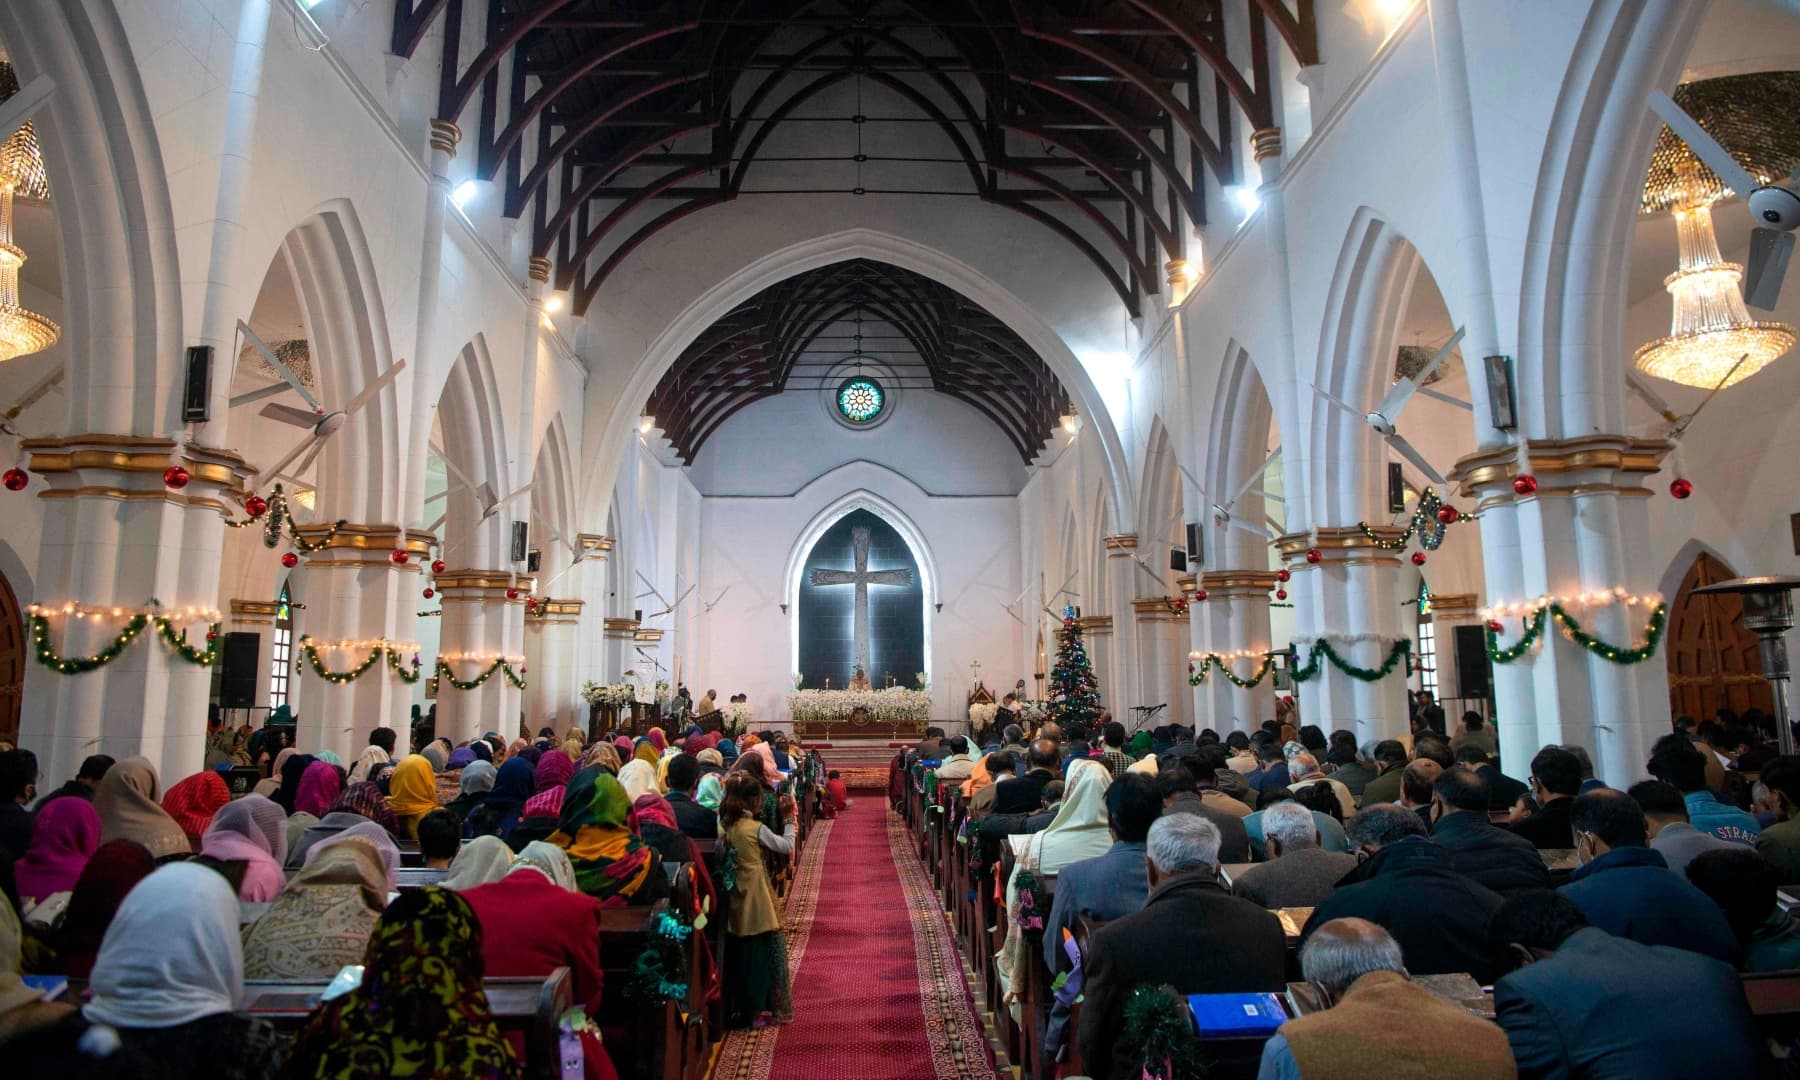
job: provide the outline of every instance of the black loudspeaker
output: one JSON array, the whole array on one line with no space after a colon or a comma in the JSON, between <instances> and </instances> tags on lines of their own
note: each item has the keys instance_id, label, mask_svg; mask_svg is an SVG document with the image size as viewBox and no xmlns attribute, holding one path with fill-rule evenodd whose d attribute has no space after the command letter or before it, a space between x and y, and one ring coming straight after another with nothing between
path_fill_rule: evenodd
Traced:
<instances>
[{"instance_id":1,"label":"black loudspeaker","mask_svg":"<svg viewBox=\"0 0 1800 1080\"><path fill-rule=\"evenodd\" d=\"M1486 651L1485 628L1478 625L1459 625L1452 628L1459 697L1486 698L1491 694L1491 662Z\"/></svg>"},{"instance_id":2,"label":"black loudspeaker","mask_svg":"<svg viewBox=\"0 0 1800 1080\"><path fill-rule=\"evenodd\" d=\"M183 402L183 421L190 423L207 422L210 418L210 397L213 348L209 346L190 346L187 350L187 363Z\"/></svg>"},{"instance_id":3,"label":"black loudspeaker","mask_svg":"<svg viewBox=\"0 0 1800 1080\"><path fill-rule=\"evenodd\" d=\"M1397 514L1405 511L1406 501L1406 486L1402 466L1396 462L1389 462L1388 467L1388 512Z\"/></svg>"},{"instance_id":4,"label":"black loudspeaker","mask_svg":"<svg viewBox=\"0 0 1800 1080\"><path fill-rule=\"evenodd\" d=\"M541 550L537 549L533 549L529 551L526 561L527 563L527 572L535 574L539 572L541 567Z\"/></svg>"},{"instance_id":5,"label":"black loudspeaker","mask_svg":"<svg viewBox=\"0 0 1800 1080\"><path fill-rule=\"evenodd\" d=\"M642 609L634 609L634 621L640 623L642 622L643 617L643 613Z\"/></svg>"},{"instance_id":6,"label":"black loudspeaker","mask_svg":"<svg viewBox=\"0 0 1800 1080\"><path fill-rule=\"evenodd\" d=\"M1197 522L1190 522L1185 525L1186 535L1186 549L1187 561L1196 568L1204 566L1204 531L1201 524Z\"/></svg>"},{"instance_id":7,"label":"black loudspeaker","mask_svg":"<svg viewBox=\"0 0 1800 1080\"><path fill-rule=\"evenodd\" d=\"M512 525L511 552L511 560L515 563L523 562L527 560L529 530L527 522L515 521Z\"/></svg>"},{"instance_id":8,"label":"black loudspeaker","mask_svg":"<svg viewBox=\"0 0 1800 1080\"><path fill-rule=\"evenodd\" d=\"M1188 565L1188 556L1182 549L1172 549L1170 556L1170 567L1173 572L1186 572Z\"/></svg>"},{"instance_id":9,"label":"black loudspeaker","mask_svg":"<svg viewBox=\"0 0 1800 1080\"><path fill-rule=\"evenodd\" d=\"M251 708L256 705L256 690L260 649L260 634L252 632L231 632L224 635L220 662L221 670L220 704L224 709Z\"/></svg>"}]
</instances>

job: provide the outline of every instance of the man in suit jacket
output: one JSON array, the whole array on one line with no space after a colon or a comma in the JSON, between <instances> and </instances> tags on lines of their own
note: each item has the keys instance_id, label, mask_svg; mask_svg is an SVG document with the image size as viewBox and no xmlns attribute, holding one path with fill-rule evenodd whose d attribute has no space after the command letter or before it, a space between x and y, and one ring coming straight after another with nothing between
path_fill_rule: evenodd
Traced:
<instances>
[{"instance_id":1,"label":"man in suit jacket","mask_svg":"<svg viewBox=\"0 0 1800 1080\"><path fill-rule=\"evenodd\" d=\"M1207 819L1219 830L1221 837L1219 860L1223 863L1248 862L1251 858L1248 836L1243 818L1210 804L1198 788L1190 766L1196 759L1181 759L1177 764L1163 769L1156 778L1165 813L1191 813Z\"/></svg>"},{"instance_id":2,"label":"man in suit jacket","mask_svg":"<svg viewBox=\"0 0 1800 1080\"><path fill-rule=\"evenodd\" d=\"M1337 883L1358 866L1355 856L1320 849L1320 834L1313 820L1314 811L1293 800L1274 804L1263 812L1264 848L1272 861L1255 865L1238 876L1232 883L1233 893L1267 908L1315 907L1330 895Z\"/></svg>"},{"instance_id":3,"label":"man in suit jacket","mask_svg":"<svg viewBox=\"0 0 1800 1080\"><path fill-rule=\"evenodd\" d=\"M1752 1077L1762 1075L1768 1059L1737 974L1723 963L1690 951L1640 944L1589 926L1578 907L1565 897L1546 891L1530 891L1508 899L1494 916L1493 932L1524 964L1494 984L1495 1017L1509 1039L1522 1080L1571 1076L1619 1078Z\"/></svg>"},{"instance_id":4,"label":"man in suit jacket","mask_svg":"<svg viewBox=\"0 0 1800 1080\"><path fill-rule=\"evenodd\" d=\"M1643 943L1689 949L1728 963L1736 963L1740 946L1722 911L1709 897L1687 881L1669 872L1663 855L1645 846L1646 826L1643 812L1627 793L1602 788L1572 800L1571 822L1575 830L1579 867L1559 892L1576 903L1589 923L1612 934Z\"/></svg>"},{"instance_id":5,"label":"man in suit jacket","mask_svg":"<svg viewBox=\"0 0 1800 1080\"><path fill-rule=\"evenodd\" d=\"M1431 839L1450 852L1452 869L1504 896L1525 889L1551 887L1551 878L1547 867L1532 842L1488 822L1489 798L1484 781L1473 769L1460 765L1440 775L1433 789L1432 815L1435 820Z\"/></svg>"},{"instance_id":6,"label":"man in suit jacket","mask_svg":"<svg viewBox=\"0 0 1800 1080\"><path fill-rule=\"evenodd\" d=\"M675 815L678 826L683 834L694 839L715 839L718 835L718 820L716 812L694 800L693 795L700 777L699 763L693 756L683 753L670 759L667 772L668 791L667 799Z\"/></svg>"},{"instance_id":7,"label":"man in suit jacket","mask_svg":"<svg viewBox=\"0 0 1800 1080\"><path fill-rule=\"evenodd\" d=\"M1450 852L1427 839L1424 823L1415 812L1389 803L1364 808L1345 828L1351 844L1368 858L1315 909L1304 930L1305 937L1333 918L1361 917L1385 927L1402 945L1408 970L1414 974L1469 973L1485 985L1499 973L1498 954L1488 943L1487 922L1502 901L1496 893L1453 871Z\"/></svg>"},{"instance_id":8,"label":"man in suit jacket","mask_svg":"<svg viewBox=\"0 0 1800 1080\"><path fill-rule=\"evenodd\" d=\"M1216 879L1218 831L1208 820L1192 814L1173 814L1158 819L1147 836L1149 892L1144 909L1101 928L1091 939L1085 961L1084 1001L1077 1039L1086 1068L1097 1080L1139 1080L1143 1062L1134 1059L1134 1048L1116 1044L1123 1025L1123 1010L1132 990L1139 985L1172 985L1179 994L1282 990L1285 978L1285 944L1281 924L1274 914L1226 892Z\"/></svg>"},{"instance_id":9,"label":"man in suit jacket","mask_svg":"<svg viewBox=\"0 0 1800 1080\"><path fill-rule=\"evenodd\" d=\"M997 786L991 813L998 814L1028 814L1040 810L1044 790L1047 784L1061 775L1060 746L1052 740L1040 739L1033 743L1027 754L1027 772L1022 776Z\"/></svg>"},{"instance_id":10,"label":"man in suit jacket","mask_svg":"<svg viewBox=\"0 0 1800 1080\"><path fill-rule=\"evenodd\" d=\"M1064 866L1057 874L1052 909L1043 933L1042 946L1047 967L1054 974L1072 967L1062 943L1062 930L1074 932L1082 915L1109 922L1140 911L1147 895L1146 839L1150 828L1164 810L1156 779L1146 774L1128 772L1113 781L1104 795L1113 844L1105 854Z\"/></svg>"},{"instance_id":11,"label":"man in suit jacket","mask_svg":"<svg viewBox=\"0 0 1800 1080\"><path fill-rule=\"evenodd\" d=\"M1365 784L1361 797L1361 805L1365 807L1385 802L1396 802L1401 796L1402 772L1409 759L1405 745L1397 740L1387 739L1376 743L1370 757L1378 774Z\"/></svg>"},{"instance_id":12,"label":"man in suit jacket","mask_svg":"<svg viewBox=\"0 0 1800 1080\"><path fill-rule=\"evenodd\" d=\"M1548 745L1532 759L1531 789L1540 807L1528 814L1523 798L1514 808L1508 825L1514 833L1530 841L1540 850L1566 849L1575 846L1568 818L1573 799L1579 792L1581 780L1579 761L1565 749Z\"/></svg>"}]
</instances>

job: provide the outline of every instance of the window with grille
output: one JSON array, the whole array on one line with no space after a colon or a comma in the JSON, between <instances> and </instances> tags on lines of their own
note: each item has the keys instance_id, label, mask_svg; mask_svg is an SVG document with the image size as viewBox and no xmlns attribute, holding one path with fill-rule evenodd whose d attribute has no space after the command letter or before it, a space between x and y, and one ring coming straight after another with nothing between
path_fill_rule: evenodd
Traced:
<instances>
[{"instance_id":1,"label":"window with grille","mask_svg":"<svg viewBox=\"0 0 1800 1080\"><path fill-rule=\"evenodd\" d=\"M293 626L290 594L288 586L284 583L278 602L270 655L270 676L269 707L273 709L288 704L288 700L293 661Z\"/></svg>"},{"instance_id":2,"label":"window with grille","mask_svg":"<svg viewBox=\"0 0 1800 1080\"><path fill-rule=\"evenodd\" d=\"M1415 662L1419 677L1419 688L1430 692L1436 699L1439 688L1437 666L1437 652L1429 588L1422 580L1418 596L1417 613L1417 644Z\"/></svg>"}]
</instances>

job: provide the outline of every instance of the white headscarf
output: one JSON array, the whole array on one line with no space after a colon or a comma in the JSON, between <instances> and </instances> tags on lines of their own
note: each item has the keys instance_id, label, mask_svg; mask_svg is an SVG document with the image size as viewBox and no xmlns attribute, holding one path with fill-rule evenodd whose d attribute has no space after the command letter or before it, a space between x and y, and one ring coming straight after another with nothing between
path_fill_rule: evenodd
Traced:
<instances>
[{"instance_id":1,"label":"white headscarf","mask_svg":"<svg viewBox=\"0 0 1800 1080\"><path fill-rule=\"evenodd\" d=\"M459 891L499 880L508 871L514 857L507 844L496 836L487 835L465 842L451 863L448 872L439 884L443 887Z\"/></svg>"},{"instance_id":2,"label":"white headscarf","mask_svg":"<svg viewBox=\"0 0 1800 1080\"><path fill-rule=\"evenodd\" d=\"M1089 759L1078 759L1072 763L1065 781L1065 794L1055 817L1045 830L1031 837L1008 885L1007 895L1009 906L1016 897L1016 879L1019 867L1034 866L1039 877L1052 876L1069 863L1104 855L1112 845L1104 794L1112 781L1111 773L1099 762Z\"/></svg>"},{"instance_id":3,"label":"white headscarf","mask_svg":"<svg viewBox=\"0 0 1800 1080\"><path fill-rule=\"evenodd\" d=\"M180 861L160 867L131 890L104 936L91 975L92 998L82 1011L90 1021L128 1028L169 1028L238 1008L243 998L243 965L237 897L224 877L212 868Z\"/></svg>"},{"instance_id":4,"label":"white headscarf","mask_svg":"<svg viewBox=\"0 0 1800 1080\"><path fill-rule=\"evenodd\" d=\"M304 864L309 865L324 851L339 843L359 837L373 845L381 857L387 876L387 887L390 892L396 889L397 871L401 861L400 851L385 828L373 821L363 821L316 842L306 850Z\"/></svg>"},{"instance_id":5,"label":"white headscarf","mask_svg":"<svg viewBox=\"0 0 1800 1080\"><path fill-rule=\"evenodd\" d=\"M634 759L624 765L618 775L619 782L625 789L632 804L645 794L660 793L656 780L656 768L643 759Z\"/></svg>"},{"instance_id":6,"label":"white headscarf","mask_svg":"<svg viewBox=\"0 0 1800 1080\"><path fill-rule=\"evenodd\" d=\"M348 772L348 783L374 780L380 766L390 761L390 757L386 750L377 745L370 745L364 749Z\"/></svg>"},{"instance_id":7,"label":"white headscarf","mask_svg":"<svg viewBox=\"0 0 1800 1080\"><path fill-rule=\"evenodd\" d=\"M514 860L508 874L530 871L541 873L554 884L572 892L579 891L573 867L565 849L543 841L531 841Z\"/></svg>"}]
</instances>

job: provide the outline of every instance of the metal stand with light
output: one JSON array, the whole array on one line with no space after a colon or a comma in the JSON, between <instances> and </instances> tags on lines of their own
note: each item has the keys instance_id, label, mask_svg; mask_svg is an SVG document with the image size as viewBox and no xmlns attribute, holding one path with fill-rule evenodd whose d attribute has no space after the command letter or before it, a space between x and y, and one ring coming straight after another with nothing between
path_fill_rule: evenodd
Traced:
<instances>
[{"instance_id":1,"label":"metal stand with light","mask_svg":"<svg viewBox=\"0 0 1800 1080\"><path fill-rule=\"evenodd\" d=\"M1771 682L1775 708L1779 752L1784 756L1794 753L1794 739L1790 722L1788 685L1791 675L1785 635L1796 624L1791 590L1800 586L1800 576L1770 576L1733 579L1695 589L1694 595L1734 594L1742 597L1744 626L1758 635L1763 676Z\"/></svg>"}]
</instances>

